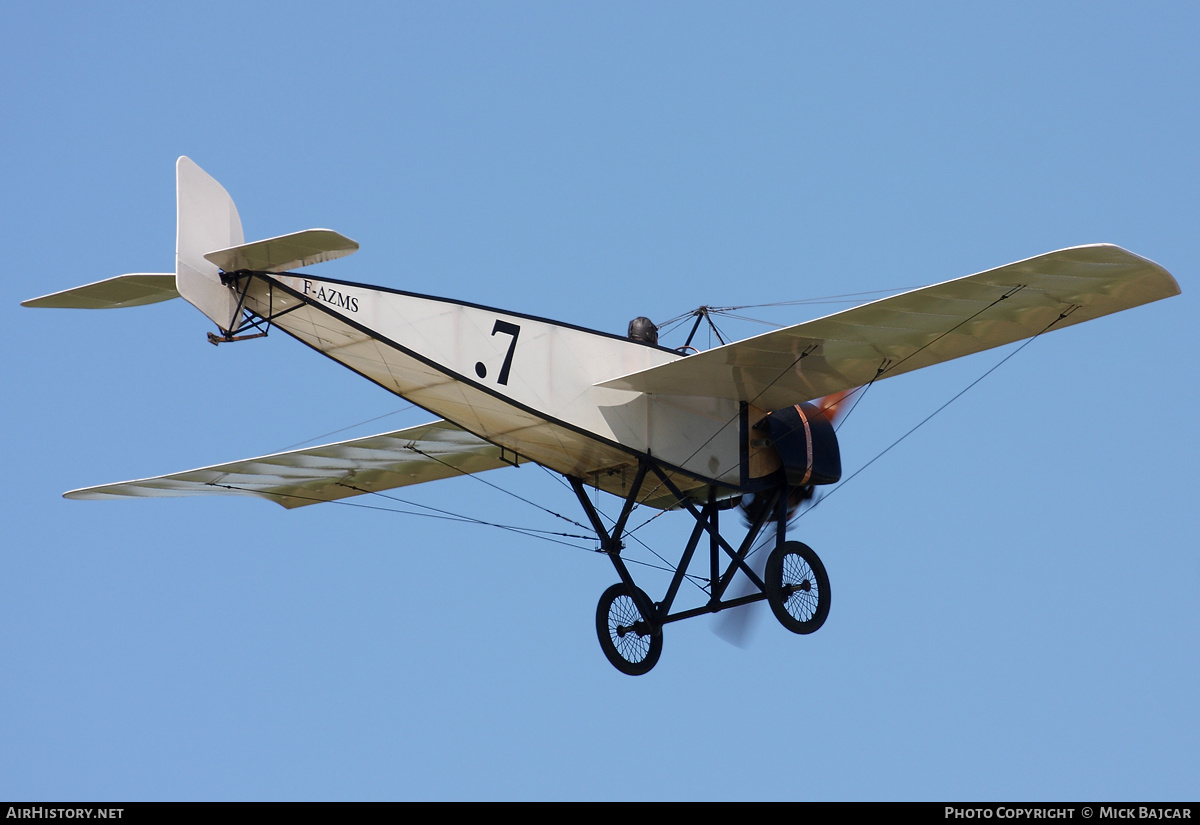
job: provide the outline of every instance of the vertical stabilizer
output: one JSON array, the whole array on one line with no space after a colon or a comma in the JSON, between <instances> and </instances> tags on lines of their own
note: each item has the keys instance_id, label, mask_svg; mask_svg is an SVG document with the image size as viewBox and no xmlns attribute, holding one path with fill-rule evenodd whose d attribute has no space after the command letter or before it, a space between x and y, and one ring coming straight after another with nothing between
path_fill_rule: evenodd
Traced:
<instances>
[{"instance_id":1,"label":"vertical stabilizer","mask_svg":"<svg viewBox=\"0 0 1200 825\"><path fill-rule=\"evenodd\" d=\"M233 200L222 186L187 157L180 157L177 162L177 222L176 287L180 295L215 322L222 331L227 333L236 327L237 298L234 293L220 281L218 266L203 258L206 253L241 245L244 239L240 218Z\"/></svg>"}]
</instances>

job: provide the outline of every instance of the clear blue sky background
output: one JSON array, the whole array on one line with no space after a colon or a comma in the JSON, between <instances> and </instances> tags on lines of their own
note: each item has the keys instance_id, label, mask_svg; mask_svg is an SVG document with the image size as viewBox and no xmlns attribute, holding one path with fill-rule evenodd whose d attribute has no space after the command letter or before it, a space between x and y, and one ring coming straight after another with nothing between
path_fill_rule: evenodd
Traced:
<instances>
[{"instance_id":1,"label":"clear blue sky background","mask_svg":"<svg viewBox=\"0 0 1200 825\"><path fill-rule=\"evenodd\" d=\"M1199 12L1193 3L757 3L348 3L6 4L0 175L6 244L3 543L0 565L0 797L39 799L1192 799L1200 789L1200 629L1196 421ZM234 194L250 239L326 225L361 241L361 253L318 269L329 276L439 294L619 332L635 314L665 319L700 305L748 304L925 285L1074 244L1113 241L1163 264L1179 278L1183 296L1042 337L801 521L795 534L820 552L832 577L833 611L819 634L797 638L761 613L750 647L729 646L704 618L667 627L661 663L645 678L622 677L602 658L593 629L595 601L616 576L603 556L492 529L330 504L291 512L255 499L65 502L62 490L272 452L406 406L285 336L213 349L206 320L182 301L116 312L27 310L17 301L120 273L173 268L175 157L190 155ZM1004 356L995 351L876 385L840 431L846 469L855 470ZM468 478L406 490L406 498L487 518L554 530L558 521ZM555 480L532 465L488 478L575 518L577 505ZM663 555L676 553L691 524L670 514L644 531ZM410 409L325 440L421 424L429 415ZM846 306L835 304L741 313L792 324ZM662 595L662 574L641 570L646 590ZM767 328L726 321L738 338Z\"/></svg>"}]
</instances>

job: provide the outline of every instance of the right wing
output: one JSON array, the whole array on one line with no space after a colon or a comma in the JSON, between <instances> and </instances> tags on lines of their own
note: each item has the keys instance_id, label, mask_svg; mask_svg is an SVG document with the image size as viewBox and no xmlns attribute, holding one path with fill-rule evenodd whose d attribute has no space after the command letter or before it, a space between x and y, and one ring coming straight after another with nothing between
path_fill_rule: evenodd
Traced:
<instances>
[{"instance_id":1,"label":"right wing","mask_svg":"<svg viewBox=\"0 0 1200 825\"><path fill-rule=\"evenodd\" d=\"M288 509L465 474L521 464L524 460L445 421L441 421L368 437L259 457L162 476L74 490L63 494L68 499L100 500L133 497L171 497L195 495L248 495L269 499Z\"/></svg>"}]
</instances>

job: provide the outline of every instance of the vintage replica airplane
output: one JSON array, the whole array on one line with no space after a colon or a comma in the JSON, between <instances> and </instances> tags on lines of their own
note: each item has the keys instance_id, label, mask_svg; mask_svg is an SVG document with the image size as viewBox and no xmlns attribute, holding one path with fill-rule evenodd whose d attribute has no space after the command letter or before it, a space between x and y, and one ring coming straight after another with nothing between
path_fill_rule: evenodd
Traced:
<instances>
[{"instance_id":1,"label":"vintage replica airplane","mask_svg":"<svg viewBox=\"0 0 1200 825\"><path fill-rule=\"evenodd\" d=\"M291 508L532 461L566 476L620 580L601 597L597 612L598 639L608 659L625 674L649 672L661 654L664 624L765 599L784 626L797 633L812 633L825 621L830 605L829 579L818 556L804 544L785 539L789 514L816 486L839 481L841 468L831 409L845 393L872 382L1178 294L1178 284L1164 268L1113 245L1071 247L694 354L511 311L305 274L294 270L351 254L359 245L334 231L319 228L245 244L239 214L226 190L184 156L178 160L176 272L125 275L23 302L32 307L110 308L143 305L182 296L215 323L214 344L262 336L275 327L440 418L432 423L384 434L167 475L70 491L71 499L218 494L257 495ZM621 554L630 513L636 505L687 510L696 521L666 594L657 602L636 586ZM681 582L704 538L708 547L707 603L672 613ZM719 513L741 501L750 529L735 547L721 532ZM761 577L747 559L767 525L775 526L774 546ZM623 503L616 522L606 523L589 498L589 487L620 497ZM730 598L730 585L739 570L754 592Z\"/></svg>"}]
</instances>

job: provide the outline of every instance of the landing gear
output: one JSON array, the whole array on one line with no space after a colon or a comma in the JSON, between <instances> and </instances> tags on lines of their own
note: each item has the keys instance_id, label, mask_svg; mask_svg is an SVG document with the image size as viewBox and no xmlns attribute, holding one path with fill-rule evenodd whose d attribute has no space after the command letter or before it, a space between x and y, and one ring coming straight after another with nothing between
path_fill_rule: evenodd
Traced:
<instances>
[{"instance_id":1,"label":"landing gear","mask_svg":"<svg viewBox=\"0 0 1200 825\"><path fill-rule=\"evenodd\" d=\"M608 527L591 502L582 479L567 477L599 540L601 552L609 556L621 580L603 593L597 608L596 624L600 645L609 661L622 673L639 676L652 670L661 655L663 627L672 622L767 600L778 619L792 632L807 634L819 629L828 615L830 599L829 581L822 562L811 549L801 543L785 541L792 488L785 484L759 491L760 506L746 511L750 529L736 548L722 535L719 525L720 512L728 507L715 487L709 488L706 502L682 493L668 472L651 459L643 458L629 487L619 516ZM680 509L686 509L696 522L664 597L656 604L636 585L621 555L626 526L649 474L658 479L653 491L668 490ZM775 547L768 558L765 579L748 562L766 525L775 524ZM686 577L707 594L707 601L700 606L672 613L672 606ZM708 572L706 577L687 572L703 540L707 538ZM731 598L725 597L732 580L739 573L753 585L755 593Z\"/></svg>"},{"instance_id":2,"label":"landing gear","mask_svg":"<svg viewBox=\"0 0 1200 825\"><path fill-rule=\"evenodd\" d=\"M831 597L828 577L820 558L806 545L796 541L789 541L776 546L768 558L765 573L766 597L773 612L785 629L798 634L810 634L820 628L828 615Z\"/></svg>"},{"instance_id":3,"label":"landing gear","mask_svg":"<svg viewBox=\"0 0 1200 825\"><path fill-rule=\"evenodd\" d=\"M597 607L596 624L601 647L611 664L624 674L631 675L642 675L652 669L659 659L662 649L661 627L655 631L643 615L637 604L652 605L650 598L637 587L632 593L624 583L618 583L608 588L602 596Z\"/></svg>"}]
</instances>

